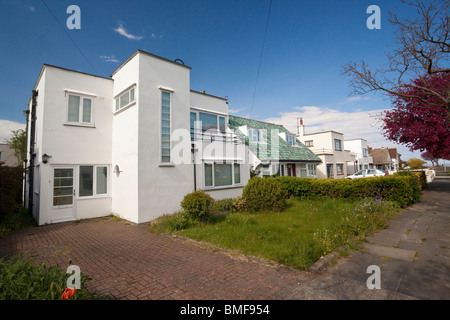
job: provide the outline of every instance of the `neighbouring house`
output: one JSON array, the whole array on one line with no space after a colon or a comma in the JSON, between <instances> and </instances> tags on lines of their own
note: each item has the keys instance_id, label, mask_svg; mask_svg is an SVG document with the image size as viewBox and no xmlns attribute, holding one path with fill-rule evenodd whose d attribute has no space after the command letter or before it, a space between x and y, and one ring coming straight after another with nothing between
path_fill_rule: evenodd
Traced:
<instances>
[{"instance_id":1,"label":"neighbouring house","mask_svg":"<svg viewBox=\"0 0 450 320\"><path fill-rule=\"evenodd\" d=\"M216 199L239 196L250 175L248 147L228 127L228 103L226 99L190 89L190 68L178 59L172 61L138 49L108 77L89 74L46 64L42 67L29 102L28 119L28 174L26 178L26 205L40 225L51 223L104 216L112 214L136 223L147 222L159 216L177 211L184 196L192 191L202 189Z\"/></svg>"},{"instance_id":2,"label":"neighbouring house","mask_svg":"<svg viewBox=\"0 0 450 320\"><path fill-rule=\"evenodd\" d=\"M401 155L398 153L396 148L385 148L387 147L373 149L369 147L369 153L373 158L374 166L378 169L384 170L388 172L396 172L400 167L401 160L400 157Z\"/></svg>"},{"instance_id":3,"label":"neighbouring house","mask_svg":"<svg viewBox=\"0 0 450 320\"><path fill-rule=\"evenodd\" d=\"M0 162L3 162L5 166L17 166L19 165L19 161L14 154L14 150L10 148L10 145L6 144L0 144Z\"/></svg>"},{"instance_id":4,"label":"neighbouring house","mask_svg":"<svg viewBox=\"0 0 450 320\"><path fill-rule=\"evenodd\" d=\"M389 148L388 147L390 156L392 163L391 170L394 171L398 171L401 167L401 163L402 161L400 157L401 157L401 154L398 153L397 148Z\"/></svg>"},{"instance_id":5,"label":"neighbouring house","mask_svg":"<svg viewBox=\"0 0 450 320\"><path fill-rule=\"evenodd\" d=\"M242 139L249 148L249 163L253 171L259 176L270 176L274 175L283 176L306 177L317 178L317 167L321 162L320 158L312 152L296 139L296 135L290 132L281 125L229 115L229 125L236 135Z\"/></svg>"},{"instance_id":6,"label":"neighbouring house","mask_svg":"<svg viewBox=\"0 0 450 320\"><path fill-rule=\"evenodd\" d=\"M300 123L298 129L298 140L302 143L320 158L322 162L321 164L317 166L317 178L331 178L335 179L339 178L343 178L350 174L354 174L353 164L356 160L356 156L354 153L344 149L344 137L342 133L330 130L313 133L305 133L305 126L303 123L303 119L300 119Z\"/></svg>"},{"instance_id":7,"label":"neighbouring house","mask_svg":"<svg viewBox=\"0 0 450 320\"><path fill-rule=\"evenodd\" d=\"M350 139L344 141L344 146L346 150L348 150L356 155L355 163L349 164L350 168L348 168L349 174L352 170L355 174L358 171L365 169L373 169L373 158L369 155L368 142L364 139L358 138L356 139Z\"/></svg>"}]
</instances>

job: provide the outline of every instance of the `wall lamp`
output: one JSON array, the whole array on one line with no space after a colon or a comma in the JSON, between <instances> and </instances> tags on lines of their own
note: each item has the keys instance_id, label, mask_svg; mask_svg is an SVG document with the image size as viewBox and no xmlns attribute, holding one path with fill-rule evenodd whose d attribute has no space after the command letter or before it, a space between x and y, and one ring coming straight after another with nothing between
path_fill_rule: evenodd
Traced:
<instances>
[{"instance_id":1,"label":"wall lamp","mask_svg":"<svg viewBox=\"0 0 450 320\"><path fill-rule=\"evenodd\" d=\"M44 164L48 163L48 162L51 157L51 156L47 154L43 154L42 157L42 161Z\"/></svg>"}]
</instances>

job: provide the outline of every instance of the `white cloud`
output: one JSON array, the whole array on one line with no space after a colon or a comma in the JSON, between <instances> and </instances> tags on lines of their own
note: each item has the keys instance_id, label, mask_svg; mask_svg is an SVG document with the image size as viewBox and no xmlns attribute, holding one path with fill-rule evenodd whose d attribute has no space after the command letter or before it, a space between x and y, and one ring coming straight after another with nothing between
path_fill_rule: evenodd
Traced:
<instances>
[{"instance_id":1,"label":"white cloud","mask_svg":"<svg viewBox=\"0 0 450 320\"><path fill-rule=\"evenodd\" d=\"M4 139L10 139L13 130L17 130L21 129L24 130L26 129L26 125L22 123L17 122L8 120L4 120L0 119L0 143L6 143Z\"/></svg>"},{"instance_id":2,"label":"white cloud","mask_svg":"<svg viewBox=\"0 0 450 320\"><path fill-rule=\"evenodd\" d=\"M134 40L140 40L144 37L141 36L138 36L128 33L124 27L122 26L124 25L119 24L119 26L115 29L113 30L115 31L121 35L129 39Z\"/></svg>"},{"instance_id":3,"label":"white cloud","mask_svg":"<svg viewBox=\"0 0 450 320\"><path fill-rule=\"evenodd\" d=\"M343 133L345 140L360 138L367 140L370 147L375 148L386 147L397 148L404 161L413 157L420 158L420 152L410 152L408 148L403 145L399 145L386 139L382 134L381 123L377 116L382 113L385 109L378 109L367 111L358 110L353 112L347 112L325 107L310 106L294 107L292 112L283 112L279 113L279 117L274 117L263 120L269 122L284 125L290 132L297 133L297 119L302 118L306 133L311 133L331 130Z\"/></svg>"},{"instance_id":4,"label":"white cloud","mask_svg":"<svg viewBox=\"0 0 450 320\"><path fill-rule=\"evenodd\" d=\"M33 6L29 6L29 10L33 12L35 12L35 7Z\"/></svg>"},{"instance_id":5,"label":"white cloud","mask_svg":"<svg viewBox=\"0 0 450 320\"><path fill-rule=\"evenodd\" d=\"M241 112L249 108L245 107L244 108L232 109L228 109L228 112L232 114L236 114Z\"/></svg>"},{"instance_id":6,"label":"white cloud","mask_svg":"<svg viewBox=\"0 0 450 320\"><path fill-rule=\"evenodd\" d=\"M121 62L113 56L101 56L99 57L105 61L103 62L114 62L116 63Z\"/></svg>"}]
</instances>

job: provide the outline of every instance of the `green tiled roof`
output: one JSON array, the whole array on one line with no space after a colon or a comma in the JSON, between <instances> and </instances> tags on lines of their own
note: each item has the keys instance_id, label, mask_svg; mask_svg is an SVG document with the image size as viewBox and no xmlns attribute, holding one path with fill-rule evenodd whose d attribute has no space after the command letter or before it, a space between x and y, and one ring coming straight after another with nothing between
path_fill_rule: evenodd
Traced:
<instances>
[{"instance_id":1,"label":"green tiled roof","mask_svg":"<svg viewBox=\"0 0 450 320\"><path fill-rule=\"evenodd\" d=\"M289 131L281 125L250 119L229 115L229 126L241 139L245 139L245 143L249 146L250 150L262 161L275 160L297 162L321 162L320 158L310 150L296 138L296 146L292 146L277 134L276 136L277 140L272 142L272 130L278 130L279 133L289 133ZM248 137L238 129L242 126L246 126L250 128L265 129L267 133L264 137L265 143L258 143L250 141ZM272 156L272 146L274 149L274 153ZM278 148L275 147L277 142L278 144ZM278 149L278 155L276 154Z\"/></svg>"}]
</instances>

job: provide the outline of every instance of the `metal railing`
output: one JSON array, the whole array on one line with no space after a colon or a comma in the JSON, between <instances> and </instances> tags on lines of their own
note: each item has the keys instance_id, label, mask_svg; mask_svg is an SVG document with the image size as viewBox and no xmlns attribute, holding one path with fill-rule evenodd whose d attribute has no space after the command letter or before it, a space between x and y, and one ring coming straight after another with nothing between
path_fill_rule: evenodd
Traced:
<instances>
[{"instance_id":1,"label":"metal railing","mask_svg":"<svg viewBox=\"0 0 450 320\"><path fill-rule=\"evenodd\" d=\"M204 131L200 129L191 130L191 141L216 142L228 143L237 144L243 144L244 142L240 137L233 133L229 132L224 133L218 130L211 130Z\"/></svg>"}]
</instances>

